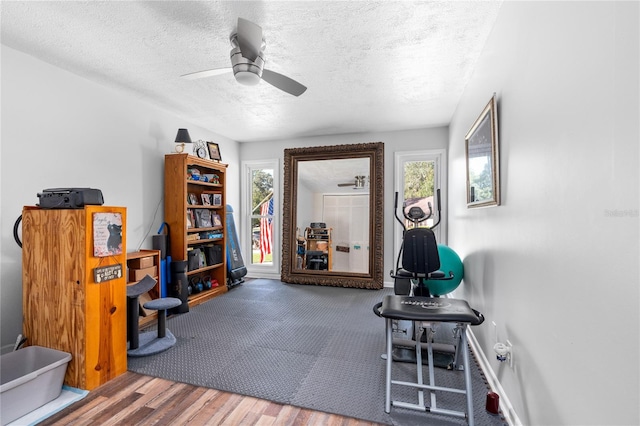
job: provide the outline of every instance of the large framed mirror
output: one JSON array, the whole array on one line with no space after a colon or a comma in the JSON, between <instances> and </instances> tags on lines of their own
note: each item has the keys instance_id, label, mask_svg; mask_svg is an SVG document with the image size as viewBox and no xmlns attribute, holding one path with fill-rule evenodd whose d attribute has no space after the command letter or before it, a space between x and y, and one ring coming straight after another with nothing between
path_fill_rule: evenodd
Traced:
<instances>
[{"instance_id":1,"label":"large framed mirror","mask_svg":"<svg viewBox=\"0 0 640 426\"><path fill-rule=\"evenodd\" d=\"M380 142L286 149L284 155L283 232L281 281L289 283L379 289L383 287L384 159L384 144Z\"/></svg>"}]
</instances>

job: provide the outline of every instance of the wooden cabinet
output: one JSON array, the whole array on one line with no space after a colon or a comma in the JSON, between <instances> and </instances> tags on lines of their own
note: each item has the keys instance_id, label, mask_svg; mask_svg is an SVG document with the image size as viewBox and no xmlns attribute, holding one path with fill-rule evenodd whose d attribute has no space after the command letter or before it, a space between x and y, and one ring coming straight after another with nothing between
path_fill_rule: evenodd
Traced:
<instances>
[{"instance_id":1,"label":"wooden cabinet","mask_svg":"<svg viewBox=\"0 0 640 426\"><path fill-rule=\"evenodd\" d=\"M148 274L158 282L150 291L139 296L138 298L140 306L140 315L138 323L140 328L144 327L150 323L154 322L157 317L157 312L145 309L142 305L146 302L160 297L160 280L161 254L160 250L141 250L139 251L127 253L126 259L127 263L127 269L126 273L127 281L127 285L133 285L137 283Z\"/></svg>"},{"instance_id":2,"label":"wooden cabinet","mask_svg":"<svg viewBox=\"0 0 640 426\"><path fill-rule=\"evenodd\" d=\"M225 214L226 196L225 189L227 164L199 158L185 153L165 155L165 199L164 203L165 219L169 226L170 236L170 253L173 261L187 260L190 264L187 276L192 290L188 300L191 306L201 303L227 291L226 238ZM170 285L167 293L171 293Z\"/></svg>"},{"instance_id":3,"label":"wooden cabinet","mask_svg":"<svg viewBox=\"0 0 640 426\"><path fill-rule=\"evenodd\" d=\"M72 358L67 367L64 384L89 391L127 371L126 302L126 209L122 207L88 206L81 209L45 209L27 206L22 211L22 239L23 335L28 338L28 344L42 346L70 353Z\"/></svg>"}]
</instances>

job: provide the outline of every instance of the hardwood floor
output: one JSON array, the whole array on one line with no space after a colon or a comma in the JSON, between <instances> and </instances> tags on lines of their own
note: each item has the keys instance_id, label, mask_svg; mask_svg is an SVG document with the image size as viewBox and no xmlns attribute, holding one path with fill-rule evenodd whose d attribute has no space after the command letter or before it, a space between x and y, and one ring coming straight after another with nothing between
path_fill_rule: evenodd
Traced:
<instances>
[{"instance_id":1,"label":"hardwood floor","mask_svg":"<svg viewBox=\"0 0 640 426\"><path fill-rule=\"evenodd\" d=\"M321 425L364 426L377 426L376 423L295 407L207 388L146 376L131 372L127 372L92 391L84 398L40 423L39 425L185 425Z\"/></svg>"}]
</instances>

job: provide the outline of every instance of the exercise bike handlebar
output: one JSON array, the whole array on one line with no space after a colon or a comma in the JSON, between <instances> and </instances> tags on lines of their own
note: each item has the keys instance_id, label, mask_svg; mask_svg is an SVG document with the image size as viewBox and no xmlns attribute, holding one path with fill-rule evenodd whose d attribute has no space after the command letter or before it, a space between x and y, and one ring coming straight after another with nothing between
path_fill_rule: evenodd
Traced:
<instances>
[{"instance_id":1,"label":"exercise bike handlebar","mask_svg":"<svg viewBox=\"0 0 640 426\"><path fill-rule=\"evenodd\" d=\"M415 274L413 275L409 273L402 274L397 272L391 271L390 277L396 279L411 279L424 278L428 280L435 281L445 281L454 280L455 276L453 271L449 271L448 275L442 271L436 271L432 273L428 274Z\"/></svg>"},{"instance_id":2,"label":"exercise bike handlebar","mask_svg":"<svg viewBox=\"0 0 640 426\"><path fill-rule=\"evenodd\" d=\"M433 208L431 202L428 202L429 213L427 214L419 207L412 207L407 215L404 204L402 210L402 215L408 220L416 225L432 217L433 215ZM436 190L438 221L429 228L431 229L435 228L441 222L441 204L440 189ZM404 231L406 231L406 226L398 214L398 192L395 192L394 210L394 214L397 220L402 226ZM410 215L413 210L414 215Z\"/></svg>"},{"instance_id":3,"label":"exercise bike handlebar","mask_svg":"<svg viewBox=\"0 0 640 426\"><path fill-rule=\"evenodd\" d=\"M395 218L397 219L397 220L401 225L406 232L406 227L403 222L398 215L397 210L398 212L398 192L395 192L394 211Z\"/></svg>"},{"instance_id":4,"label":"exercise bike handlebar","mask_svg":"<svg viewBox=\"0 0 640 426\"><path fill-rule=\"evenodd\" d=\"M437 189L436 191L437 205L438 219L436 223L431 226L431 230L432 229L439 225L439 224L441 220L441 198L440 189Z\"/></svg>"}]
</instances>

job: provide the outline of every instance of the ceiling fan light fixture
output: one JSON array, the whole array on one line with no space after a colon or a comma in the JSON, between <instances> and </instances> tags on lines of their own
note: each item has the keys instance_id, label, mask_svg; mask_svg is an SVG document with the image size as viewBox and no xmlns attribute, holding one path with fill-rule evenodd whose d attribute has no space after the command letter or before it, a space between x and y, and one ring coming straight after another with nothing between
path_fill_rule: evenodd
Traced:
<instances>
[{"instance_id":1,"label":"ceiling fan light fixture","mask_svg":"<svg viewBox=\"0 0 640 426\"><path fill-rule=\"evenodd\" d=\"M262 52L261 52L254 62L242 56L240 49L236 47L231 50L231 59L233 71L237 82L244 85L251 86L257 85L261 81L263 66L264 68L264 58Z\"/></svg>"},{"instance_id":2,"label":"ceiling fan light fixture","mask_svg":"<svg viewBox=\"0 0 640 426\"><path fill-rule=\"evenodd\" d=\"M250 71L239 71L234 74L237 82L244 85L251 86L257 85L261 80L260 76L254 72Z\"/></svg>"}]
</instances>

